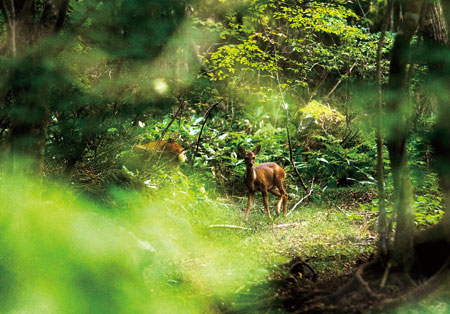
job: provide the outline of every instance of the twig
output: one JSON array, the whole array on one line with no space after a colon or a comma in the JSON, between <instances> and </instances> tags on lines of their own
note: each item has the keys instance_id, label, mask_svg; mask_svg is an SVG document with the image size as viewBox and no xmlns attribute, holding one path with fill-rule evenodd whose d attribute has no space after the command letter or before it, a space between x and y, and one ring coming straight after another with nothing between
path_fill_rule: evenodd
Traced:
<instances>
[{"instance_id":1,"label":"twig","mask_svg":"<svg viewBox=\"0 0 450 314\"><path fill-rule=\"evenodd\" d=\"M223 228L238 229L247 230L251 230L251 228L244 227L235 225L219 224L217 225L210 225L209 228Z\"/></svg>"},{"instance_id":2,"label":"twig","mask_svg":"<svg viewBox=\"0 0 450 314\"><path fill-rule=\"evenodd\" d=\"M345 142L351 142L357 135L358 137L359 131L355 131L354 133L350 130L348 134L344 137L345 138L341 140L340 145L343 146L347 143Z\"/></svg>"},{"instance_id":3,"label":"twig","mask_svg":"<svg viewBox=\"0 0 450 314\"><path fill-rule=\"evenodd\" d=\"M307 198L310 196L313 190L314 179L313 177L311 184L311 186L307 195L306 195L296 203L288 213L287 215L291 214L292 211L296 209L295 208Z\"/></svg>"},{"instance_id":4,"label":"twig","mask_svg":"<svg viewBox=\"0 0 450 314\"><path fill-rule=\"evenodd\" d=\"M326 97L329 98L334 92L341 83L343 79L341 78L334 86L327 95ZM347 73L342 76L346 76L350 74L357 63L359 61L355 61L348 71L347 72Z\"/></svg>"},{"instance_id":5,"label":"twig","mask_svg":"<svg viewBox=\"0 0 450 314\"><path fill-rule=\"evenodd\" d=\"M214 107L221 103L224 99L223 97L222 99L215 103L210 106L206 112L204 116L204 117L201 129L197 140L196 147L194 155L195 156L197 155L200 141L203 130L207 120L209 117L210 113Z\"/></svg>"}]
</instances>

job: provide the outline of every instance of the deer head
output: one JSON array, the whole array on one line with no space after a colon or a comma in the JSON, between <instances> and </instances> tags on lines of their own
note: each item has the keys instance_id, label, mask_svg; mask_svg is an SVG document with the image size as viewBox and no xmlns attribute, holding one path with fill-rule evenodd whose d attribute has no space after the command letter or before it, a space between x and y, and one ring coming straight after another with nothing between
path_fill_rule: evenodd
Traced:
<instances>
[{"instance_id":1,"label":"deer head","mask_svg":"<svg viewBox=\"0 0 450 314\"><path fill-rule=\"evenodd\" d=\"M253 167L255 162L256 156L259 152L261 148L261 145L257 145L254 149L253 151L246 151L242 146L238 146L238 150L241 157L242 158L243 158L247 167Z\"/></svg>"}]
</instances>

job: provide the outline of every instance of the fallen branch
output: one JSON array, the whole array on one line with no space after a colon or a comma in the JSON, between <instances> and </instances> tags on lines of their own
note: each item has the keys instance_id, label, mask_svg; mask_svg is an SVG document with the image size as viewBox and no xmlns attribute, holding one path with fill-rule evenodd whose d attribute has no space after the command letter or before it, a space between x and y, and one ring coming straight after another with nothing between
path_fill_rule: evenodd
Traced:
<instances>
[{"instance_id":1,"label":"fallen branch","mask_svg":"<svg viewBox=\"0 0 450 314\"><path fill-rule=\"evenodd\" d=\"M368 262L361 265L359 267L352 279L350 280L343 286L334 293L330 295L319 296L304 303L309 305L320 302L321 303L333 304L339 299L346 294L352 291L356 291L358 289L362 286L364 287L367 293L371 296L376 297L377 295L373 293L366 281L362 278L362 274L367 267L374 265L378 261L374 260L375 261Z\"/></svg>"},{"instance_id":2,"label":"fallen branch","mask_svg":"<svg viewBox=\"0 0 450 314\"><path fill-rule=\"evenodd\" d=\"M296 203L288 213L286 216L290 214L291 214L292 211L296 209L295 208L310 196L313 191L314 178L313 177L311 184L311 186L307 195L306 195Z\"/></svg>"},{"instance_id":3,"label":"fallen branch","mask_svg":"<svg viewBox=\"0 0 450 314\"><path fill-rule=\"evenodd\" d=\"M300 276L301 279L305 278L312 281L317 281L318 275L317 273L309 264L298 257L296 257L288 263L283 265L284 266L288 267L289 272L292 274L296 276Z\"/></svg>"},{"instance_id":4,"label":"fallen branch","mask_svg":"<svg viewBox=\"0 0 450 314\"><path fill-rule=\"evenodd\" d=\"M251 228L244 227L235 225L219 224L217 225L210 225L209 228L223 228L238 229L247 230L251 230Z\"/></svg>"},{"instance_id":5,"label":"fallen branch","mask_svg":"<svg viewBox=\"0 0 450 314\"><path fill-rule=\"evenodd\" d=\"M293 226L298 226L302 224L300 223L285 223L287 224L283 224L273 225L273 228L281 228Z\"/></svg>"}]
</instances>

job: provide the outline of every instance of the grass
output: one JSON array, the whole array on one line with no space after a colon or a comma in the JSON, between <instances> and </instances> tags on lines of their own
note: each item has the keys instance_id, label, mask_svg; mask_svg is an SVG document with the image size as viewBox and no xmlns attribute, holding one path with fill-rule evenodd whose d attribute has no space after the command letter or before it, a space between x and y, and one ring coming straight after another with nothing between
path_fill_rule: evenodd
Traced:
<instances>
[{"instance_id":1,"label":"grass","mask_svg":"<svg viewBox=\"0 0 450 314\"><path fill-rule=\"evenodd\" d=\"M287 217L279 216L271 220L263 212L257 209L263 205L258 203L251 213L248 223L243 222L242 203L229 206L233 215L219 215L220 219L216 219L212 221L203 220L204 225L211 224L234 224L244 226L252 230L216 229L205 230L205 236L217 243L225 242L232 243L234 248L242 250L247 255L253 255L259 267L268 268L284 263L296 255L304 259L308 259L316 270L323 275L335 275L347 272L353 267L353 263L363 256L370 255L374 250L373 241L367 240L374 238L369 225L365 220L351 220L348 215L334 208L324 208L314 203L306 205L297 209Z\"/></svg>"},{"instance_id":2,"label":"grass","mask_svg":"<svg viewBox=\"0 0 450 314\"><path fill-rule=\"evenodd\" d=\"M357 260L374 252L369 224L363 220L351 220L346 212L330 207L324 202L305 203L287 217L280 216L270 219L260 210L262 203L258 197L248 222L243 222L245 199L212 199L204 192L190 193L183 187L171 190L150 201L137 194L116 190L114 196L127 206L126 210L104 208L82 199L62 186L46 194L46 199L42 200L38 187L20 179L2 187L0 195L0 250L4 253L0 260L0 273L2 280L0 291L6 296L0 304L1 312L10 312L109 312L113 305L115 312L154 313L195 313L213 311L224 299L232 304L240 293L268 281L272 269L296 256L306 259L324 277L349 271ZM209 228L214 224L238 225L249 229Z\"/></svg>"}]
</instances>

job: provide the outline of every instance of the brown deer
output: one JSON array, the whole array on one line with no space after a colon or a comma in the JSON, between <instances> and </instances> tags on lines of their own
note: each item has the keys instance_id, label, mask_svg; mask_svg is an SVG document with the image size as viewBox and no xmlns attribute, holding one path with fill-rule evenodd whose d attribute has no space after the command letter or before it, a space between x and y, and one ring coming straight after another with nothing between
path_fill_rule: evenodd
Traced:
<instances>
[{"instance_id":1,"label":"brown deer","mask_svg":"<svg viewBox=\"0 0 450 314\"><path fill-rule=\"evenodd\" d=\"M133 150L139 152L147 153L148 155L153 154L160 154L159 158L165 158L169 161L172 161L180 163L184 162L186 158L184 154L184 150L177 142L169 140L163 140L159 141L153 141L145 144L133 146Z\"/></svg>"},{"instance_id":2,"label":"brown deer","mask_svg":"<svg viewBox=\"0 0 450 314\"><path fill-rule=\"evenodd\" d=\"M136 145L132 148L133 153L124 154L122 162L127 169L134 172L142 172L146 171L147 173L152 172L155 170L163 169L172 172L176 172L179 170L179 166L186 160L185 152L182 146L173 140L163 140L159 141L152 141L140 145Z\"/></svg>"},{"instance_id":3,"label":"brown deer","mask_svg":"<svg viewBox=\"0 0 450 314\"><path fill-rule=\"evenodd\" d=\"M283 181L286 175L284 169L276 163L270 162L263 163L257 166L254 166L256 155L260 152L261 145L257 145L253 151L246 151L242 146L238 146L238 150L241 157L244 158L246 166L246 171L244 181L249 190L247 207L245 215L245 220L247 220L249 215L250 210L253 204L254 196L257 191L261 191L263 198L265 208L267 215L271 218L268 201L268 192L280 197L276 207L276 213L280 215L281 206L284 201L283 211L285 216L287 215L287 203L288 197L285 189L283 185Z\"/></svg>"}]
</instances>

